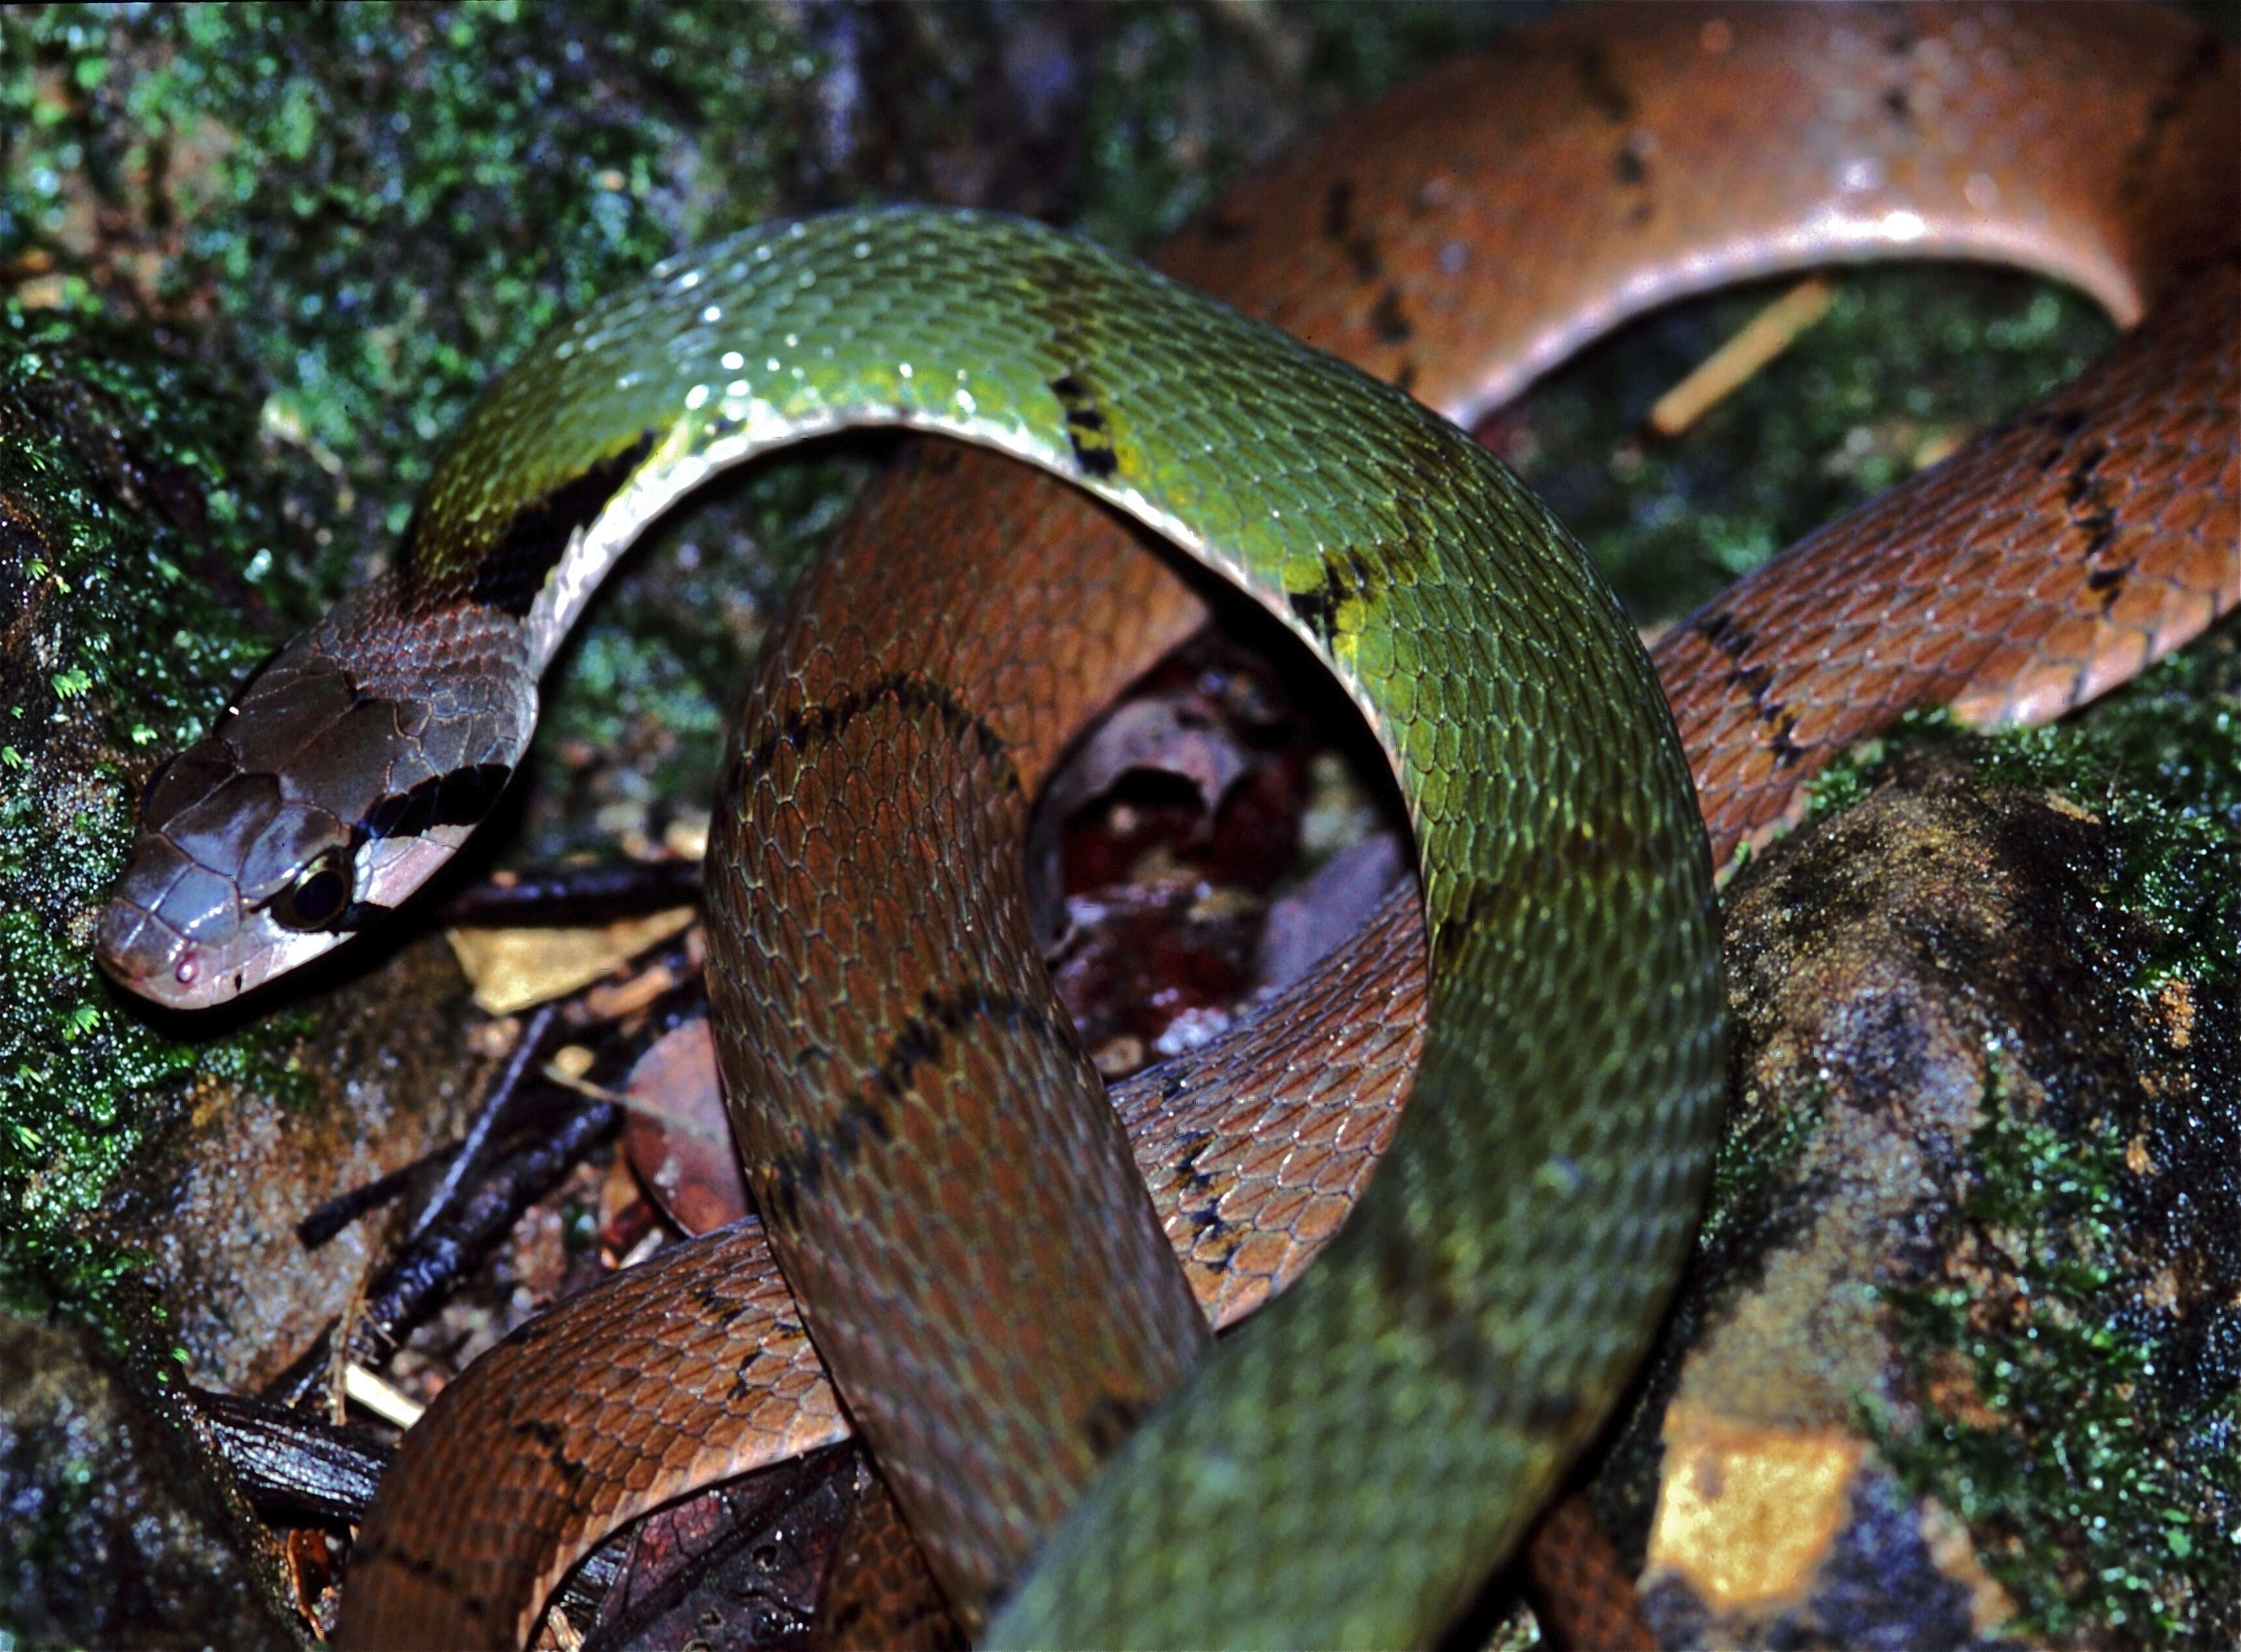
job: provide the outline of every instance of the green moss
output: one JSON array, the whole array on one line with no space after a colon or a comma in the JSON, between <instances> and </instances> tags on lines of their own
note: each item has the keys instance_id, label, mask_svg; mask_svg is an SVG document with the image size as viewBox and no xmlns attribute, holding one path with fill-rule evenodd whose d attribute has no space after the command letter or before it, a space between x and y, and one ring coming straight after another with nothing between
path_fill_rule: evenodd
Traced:
<instances>
[{"instance_id":1,"label":"green moss","mask_svg":"<svg viewBox=\"0 0 2241 1652\"><path fill-rule=\"evenodd\" d=\"M2084 718L2048 728L2004 732L1990 743L1984 768L1994 781L2057 790L2111 821L2120 833L2125 853L2114 895L2122 906L2151 926L2157 936L2135 979L2144 989L2178 976L2202 987L2231 985L2241 966L2241 635L2230 625L2107 698Z\"/></svg>"},{"instance_id":2,"label":"green moss","mask_svg":"<svg viewBox=\"0 0 2241 1652\"><path fill-rule=\"evenodd\" d=\"M231 342L270 394L264 417L290 438L344 458L373 516L398 528L438 440L495 369L553 321L687 240L753 220L771 202L771 158L794 130L776 102L817 67L776 11L583 5L554 10L505 1L485 6L52 7L11 13L0 30L0 102L15 130L0 200L0 261L39 255L113 304L214 301L236 324ZM151 269L124 264L73 219L98 200L170 229Z\"/></svg>"},{"instance_id":3,"label":"green moss","mask_svg":"<svg viewBox=\"0 0 2241 1652\"><path fill-rule=\"evenodd\" d=\"M1331 113L1365 100L1447 57L1496 38L1517 8L1417 0L1366 6L1347 0L1313 0L1313 3L1268 11L1141 3L1113 8L1115 24L1092 59L1084 104L1083 164L1074 221L1083 231L1116 246L1140 251L1215 199L1251 160L1256 133L1244 123L1206 119L1202 111L1222 77L1222 61L1244 57L1283 85L1274 102ZM1289 70L1268 72L1276 60Z\"/></svg>"},{"instance_id":4,"label":"green moss","mask_svg":"<svg viewBox=\"0 0 2241 1652\"><path fill-rule=\"evenodd\" d=\"M1827 1084L1816 1079L1806 1099L1798 1105L1765 1107L1754 1090L1736 1101L1716 1153L1704 1215L1698 1230L1696 1250L1700 1259L1722 1258L1753 1247L1765 1226L1793 1214L1776 1207L1770 1197L1792 1184L1793 1174L1826 1114Z\"/></svg>"},{"instance_id":5,"label":"green moss","mask_svg":"<svg viewBox=\"0 0 2241 1652\"><path fill-rule=\"evenodd\" d=\"M1854 802L1888 774L1893 757L1909 747L1935 744L1971 753L1988 781L2058 793L2106 821L2118 836L2123 858L2111 897L2151 932L2134 981L2144 990L2177 976L2206 987L2232 984L2241 964L2233 938L2241 932L2241 634L2228 622L2073 717L2047 726L1971 736L1940 711L1910 714L1884 735L1856 746L1811 782L1811 819Z\"/></svg>"},{"instance_id":6,"label":"green moss","mask_svg":"<svg viewBox=\"0 0 2241 1652\"><path fill-rule=\"evenodd\" d=\"M122 1006L95 973L90 957L92 920L130 837L129 799L156 753L194 736L222 702L216 688L271 645L243 612L259 593L273 508L237 488L246 419L194 375L91 324L8 311L0 316L0 485L23 550L0 562L0 611L21 616L22 631L3 686L9 758L0 763L0 1288L15 1299L66 1301L97 1313L128 1261L84 1241L72 1228L196 1073L235 1077L285 1096L298 1082L287 1066L299 1021L291 1016L192 1043L172 1039Z\"/></svg>"},{"instance_id":7,"label":"green moss","mask_svg":"<svg viewBox=\"0 0 2241 1652\"><path fill-rule=\"evenodd\" d=\"M54 7L0 17L0 268L50 267L49 299L131 316L195 314L197 344L226 381L253 387L267 445L336 478L315 533L274 552L316 596L291 621L324 605L389 549L445 434L492 374L565 311L578 310L672 250L766 216L778 205L821 66L789 13L774 9L500 4L451 8L251 5L196 9ZM612 606L598 619L601 645L577 656L590 677L552 684L548 702L584 725L611 719L619 678L630 711L676 719L693 756L713 753L706 732L738 673L739 639L713 603L637 636L638 610ZM770 588L758 540L723 543L723 565L740 583ZM90 222L94 204L140 231L105 240Z\"/></svg>"},{"instance_id":8,"label":"green moss","mask_svg":"<svg viewBox=\"0 0 2241 1652\"><path fill-rule=\"evenodd\" d=\"M2241 1405L2231 1396L2193 1413L2171 1400L2156 1372L2169 1353L2137 1310L2153 1287L2149 1270L2124 1260L2124 1133L2107 1121L2067 1129L2015 1112L1999 1092L1996 1061L1972 1148L1979 1180L1964 1208L1983 1244L1966 1282L1889 1294L1918 1391L1926 1394L1920 1426L1902 1434L1883 1416L1870 1420L1879 1447L1915 1491L1945 1500L1985 1545L1985 1562L2020 1605L2023 1629L2052 1636L2117 1633L2130 1645L2193 1644L2206 1624L2235 1622L2241 1597ZM1957 1357L1966 1371L1970 1405L1945 1401Z\"/></svg>"},{"instance_id":9,"label":"green moss","mask_svg":"<svg viewBox=\"0 0 2241 1652\"><path fill-rule=\"evenodd\" d=\"M1187 156L1177 152L1174 110L1207 53L1214 20L1193 8L1141 8L1127 21L1121 50L1102 53L1087 100L1087 124L1093 135L1085 147L1080 230L1112 245L1140 251L1211 200L1219 179L1234 170L1242 157L1231 144Z\"/></svg>"}]
</instances>

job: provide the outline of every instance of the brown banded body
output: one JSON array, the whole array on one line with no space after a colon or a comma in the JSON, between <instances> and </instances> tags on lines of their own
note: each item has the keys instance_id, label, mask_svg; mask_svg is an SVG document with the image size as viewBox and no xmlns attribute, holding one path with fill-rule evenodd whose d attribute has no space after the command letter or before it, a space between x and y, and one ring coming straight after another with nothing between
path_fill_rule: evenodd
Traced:
<instances>
[{"instance_id":1,"label":"brown banded body","mask_svg":"<svg viewBox=\"0 0 2241 1652\"><path fill-rule=\"evenodd\" d=\"M1455 67L1267 177L1172 247L1168 265L1466 417L1615 318L1714 282L1831 257L1948 254L2015 260L2079 281L2137 328L2081 380L1723 599L1660 650L1717 853L1779 813L1796 784L1844 741L1915 699L1952 697L1978 716L2051 715L2241 601L2237 535L2235 204L2232 52L2164 12L1661 9L1555 22L1498 60ZM792 824L773 872L719 874L735 933L766 886L799 884L813 994L897 958L901 989L822 1126L759 1152L780 1211L893 1145L884 1092L983 1076L998 1033L1055 1051L1020 978L948 973L893 942L912 929L897 893L930 842L971 836L967 799L1011 817L1071 723L1195 618L1180 584L1125 551L1098 512L1034 494L1000 460L927 458L864 512L903 552L845 545L799 598L735 760L745 819ZM632 1331L629 1285L576 1312L581 1359L608 1375L536 1402L521 1348L482 1384L471 1377L407 1443L407 1479L367 1528L365 1634L508 1640L599 1522L840 1428L783 1299L757 1236L685 1249L643 1287L691 1335ZM1360 1473L1303 1481L1254 1548L1228 1542L1223 1497L1243 1439L1335 1440L1280 1370L1273 1411L1221 1415L1231 1433L1162 1417L1169 1454L1104 1488L999 1635L1280 1639L1305 1611L1319 1639L1420 1636L1515 1537L1522 1492L1482 1528L1437 1466L1411 1460L1406 1483L1456 1531L1441 1573ZM1157 1214L1201 1303L1230 1317L1299 1274L1367 1178L1434 1006L1415 897L1401 900L1268 1019L1122 1098ZM1344 1326L1403 1299L1430 1369L1495 1396L1442 1438L1515 1430L1537 1484L1586 1428L1647 1328L1603 1319L1619 1262L1531 1271L1523 1318L1478 1316L1422 1258L1404 1180L1401 1216L1343 1241L1368 1285L1326 1288L1306 1312ZM455 592L553 624L582 582L525 579L572 500L597 494L612 536L643 518L628 478L662 454L626 417L587 465L512 468L518 427L485 420L450 475L517 474L478 513L438 490L422 521L460 524L415 599ZM1329 654L1375 652L1379 602L1419 574L1409 560L1328 554L1281 568L1273 606ZM900 1468L906 1505L968 1610L1032 1543L1034 1519L958 1507L956 1471ZM1123 398L1074 361L1046 378L1058 470L1102 485L1131 476L1144 451ZM998 1505L1062 1504L1157 1378L1118 1391L1093 1375L1055 1413L1074 1448L1038 1491L1000 1470ZM1442 966L1474 967L1495 900L1486 884L1431 886ZM757 1087L827 1060L843 1040L817 1034L737 1053ZM1563 874L1639 871L1623 834L1597 831L1549 846ZM842 1237L806 1266L867 1317L886 1275L826 1279L880 1195L847 1208ZM1543 1154L1516 1211L1577 1197L1567 1173L1618 1148ZM1320 1565L1307 1542L1334 1520L1359 1552L1398 1561L1375 1579ZM939 1434L902 1405L872 1440L893 1473ZM1508 1392L1483 1379L1489 1349L1559 1376ZM996 619L996 641L927 630L935 606ZM1546 1331L1530 1315L1557 1297L1586 1312L1593 1336ZM965 1325L999 1330L969 1246L951 1245L973 1281ZM467 1535L438 1537L405 1512L436 1500L461 1510ZM864 898L849 911L806 886L831 875ZM968 897L974 933L1015 896ZM491 1448L581 1440L516 1455L493 1477ZM1225 1542L1179 1538L1194 1518L1224 1528ZM1318 474L1314 452L1285 452L1288 475ZM1502 230L1530 218L1532 242L1503 252ZM1546 697L1515 688L1503 709L1535 713ZM933 828L881 807L909 796ZM869 843L832 822L878 819Z\"/></svg>"}]
</instances>

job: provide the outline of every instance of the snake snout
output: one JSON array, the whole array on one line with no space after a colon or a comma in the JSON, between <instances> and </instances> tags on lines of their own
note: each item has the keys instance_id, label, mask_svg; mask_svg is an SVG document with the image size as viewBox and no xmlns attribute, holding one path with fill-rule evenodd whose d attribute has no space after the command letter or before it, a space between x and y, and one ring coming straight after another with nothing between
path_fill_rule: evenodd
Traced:
<instances>
[{"instance_id":1,"label":"snake snout","mask_svg":"<svg viewBox=\"0 0 2241 1652\"><path fill-rule=\"evenodd\" d=\"M161 835L142 834L129 867L99 919L95 949L99 966L119 984L171 1008L196 1008L226 997L225 949L239 933L237 900L232 885L188 859Z\"/></svg>"},{"instance_id":2,"label":"snake snout","mask_svg":"<svg viewBox=\"0 0 2241 1652\"><path fill-rule=\"evenodd\" d=\"M96 961L119 985L169 1009L200 1009L226 1001L333 946L338 935L286 933L258 902L246 899L239 877L215 870L163 832L142 832L129 865L98 920L95 940Z\"/></svg>"}]
</instances>

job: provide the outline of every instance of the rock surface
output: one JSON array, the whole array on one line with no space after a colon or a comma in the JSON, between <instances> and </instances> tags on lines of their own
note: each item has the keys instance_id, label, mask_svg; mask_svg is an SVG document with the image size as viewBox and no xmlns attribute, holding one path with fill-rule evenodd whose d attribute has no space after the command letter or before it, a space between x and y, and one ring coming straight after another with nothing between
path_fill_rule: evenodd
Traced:
<instances>
[{"instance_id":1,"label":"rock surface","mask_svg":"<svg viewBox=\"0 0 2241 1652\"><path fill-rule=\"evenodd\" d=\"M0 1592L8 1634L25 1644L157 1649L279 1649L307 1644L278 1609L267 1607L278 1579L271 1547L243 1507L226 1495L212 1455L183 1421L177 1402L151 1401L145 1381L130 1378L90 1331L0 1313Z\"/></svg>"},{"instance_id":2,"label":"rock surface","mask_svg":"<svg viewBox=\"0 0 2241 1652\"><path fill-rule=\"evenodd\" d=\"M1860 803L1761 857L1728 890L1728 953L1738 1036L1724 1180L1679 1325L1629 1446L1657 1461L1642 1579L1653 1618L1668 1646L1907 1646L2227 1643L2241 1634L2241 1472L2235 1469L2237 1291L2241 1013L2231 985L2152 973L2171 939L2120 902L2127 834L2059 793L1990 788L1956 756L1912 754Z\"/></svg>"}]
</instances>

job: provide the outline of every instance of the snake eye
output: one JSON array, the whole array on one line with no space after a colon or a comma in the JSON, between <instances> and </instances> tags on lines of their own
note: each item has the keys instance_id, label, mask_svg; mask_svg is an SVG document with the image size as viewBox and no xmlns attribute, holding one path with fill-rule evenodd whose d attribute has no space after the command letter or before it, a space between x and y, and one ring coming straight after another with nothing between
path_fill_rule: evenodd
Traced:
<instances>
[{"instance_id":1,"label":"snake eye","mask_svg":"<svg viewBox=\"0 0 2241 1652\"><path fill-rule=\"evenodd\" d=\"M328 850L304 866L270 903L269 909L276 921L289 929L300 932L315 932L332 927L347 909L351 891L350 857L346 850L338 847Z\"/></svg>"}]
</instances>

